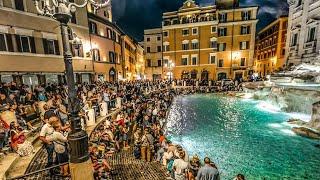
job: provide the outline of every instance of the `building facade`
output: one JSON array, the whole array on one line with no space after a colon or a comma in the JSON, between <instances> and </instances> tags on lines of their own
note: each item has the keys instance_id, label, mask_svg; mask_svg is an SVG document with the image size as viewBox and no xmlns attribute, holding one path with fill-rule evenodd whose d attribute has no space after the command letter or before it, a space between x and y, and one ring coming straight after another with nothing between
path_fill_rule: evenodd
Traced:
<instances>
[{"instance_id":1,"label":"building facade","mask_svg":"<svg viewBox=\"0 0 320 180\"><path fill-rule=\"evenodd\" d=\"M256 38L255 51L255 57L254 55L255 60L254 64L255 72L259 74L260 77L264 77L276 71L282 70L285 66L286 62L285 53L286 55L287 26L288 28L288 17L280 17L261 30L258 34Z\"/></svg>"},{"instance_id":2,"label":"building facade","mask_svg":"<svg viewBox=\"0 0 320 180\"><path fill-rule=\"evenodd\" d=\"M287 46L288 51L286 55L287 59L287 65L290 66L299 64L304 63L313 63L320 60L319 54L320 50L320 0L288 0L289 6L288 28L287 41L286 48Z\"/></svg>"},{"instance_id":3,"label":"building facade","mask_svg":"<svg viewBox=\"0 0 320 180\"><path fill-rule=\"evenodd\" d=\"M0 18L0 70L1 82L7 82L14 81L21 83L32 85L50 83L62 83L66 81L64 74L65 70L64 65L61 35L58 22L49 17L39 16L32 1L26 0L0 0L0 16L5 18ZM76 82L91 82L97 80L104 80L111 81L123 79L123 74L124 52L123 41L126 35L112 21L112 17L111 6L94 12L90 4L87 8L79 8L73 16L69 25L69 37L72 50L75 75ZM75 2L81 3L81 0L75 0ZM76 39L78 43L74 43Z\"/></svg>"},{"instance_id":4,"label":"building facade","mask_svg":"<svg viewBox=\"0 0 320 180\"><path fill-rule=\"evenodd\" d=\"M156 29L149 29L144 31L144 40L143 45L145 49L145 66L146 78L155 80L164 78L163 74L164 74L163 70L162 43L163 45L162 38L162 31L161 27Z\"/></svg>"},{"instance_id":5,"label":"building facade","mask_svg":"<svg viewBox=\"0 0 320 180\"><path fill-rule=\"evenodd\" d=\"M169 78L171 71L168 67L168 62L172 61L174 65L173 72L173 78L178 79L184 79L189 78L193 79L206 80L210 79L219 80L227 78L237 79L242 78L247 78L248 74L253 72L253 62L256 26L258 20L256 19L258 7L239 7L238 1L216 1L216 5L211 5L202 7L197 5L193 0L187 0L179 10L171 12L167 12L163 14L162 31L162 78ZM160 58L159 54L153 62ZM145 38L149 38L146 32ZM155 65L160 65L160 61ZM145 39L145 48L147 47ZM160 73L159 67L157 72Z\"/></svg>"}]
</instances>

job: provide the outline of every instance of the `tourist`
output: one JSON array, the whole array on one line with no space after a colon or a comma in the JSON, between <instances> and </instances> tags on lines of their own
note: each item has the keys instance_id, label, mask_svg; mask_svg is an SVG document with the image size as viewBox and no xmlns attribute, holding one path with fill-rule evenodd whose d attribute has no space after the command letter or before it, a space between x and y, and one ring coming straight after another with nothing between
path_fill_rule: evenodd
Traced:
<instances>
[{"instance_id":1,"label":"tourist","mask_svg":"<svg viewBox=\"0 0 320 180\"><path fill-rule=\"evenodd\" d=\"M54 146L52 142L50 141L52 134L53 136L54 130L52 126L53 123L58 121L56 117L54 116L47 120L45 120L45 123L41 129L39 139L43 142L45 149L46 147L47 155L47 163L46 168L52 166L53 164L53 160Z\"/></svg>"},{"instance_id":2,"label":"tourist","mask_svg":"<svg viewBox=\"0 0 320 180\"><path fill-rule=\"evenodd\" d=\"M184 151L180 151L182 152L179 152L179 158L175 159L173 163L174 179L177 180L185 180L186 178L186 171L188 167L188 162L187 162L183 160L185 156L185 155Z\"/></svg>"},{"instance_id":3,"label":"tourist","mask_svg":"<svg viewBox=\"0 0 320 180\"><path fill-rule=\"evenodd\" d=\"M141 143L142 141L141 148L141 156L142 160L149 162L151 162L151 158L152 152L154 149L154 139L152 135L150 133L148 128L147 127L144 131L144 135L142 136Z\"/></svg>"},{"instance_id":4,"label":"tourist","mask_svg":"<svg viewBox=\"0 0 320 180\"><path fill-rule=\"evenodd\" d=\"M7 146L9 141L7 140L9 140L8 133L10 130L10 125L8 125L5 121L4 122L1 118L0 116L0 152L2 152L4 147Z\"/></svg>"},{"instance_id":5,"label":"tourist","mask_svg":"<svg viewBox=\"0 0 320 180\"><path fill-rule=\"evenodd\" d=\"M219 180L220 178L219 173L217 169L218 168L213 167L211 164L211 162L210 158L206 157L205 159L204 157L204 161L205 165L199 169L198 174L197 172L196 180Z\"/></svg>"},{"instance_id":6,"label":"tourist","mask_svg":"<svg viewBox=\"0 0 320 180\"><path fill-rule=\"evenodd\" d=\"M197 175L198 171L200 168L201 164L198 156L196 154L195 157L194 155L190 161L190 165L188 173L188 180L194 180Z\"/></svg>"},{"instance_id":7,"label":"tourist","mask_svg":"<svg viewBox=\"0 0 320 180\"><path fill-rule=\"evenodd\" d=\"M10 130L11 144L11 148L15 151L21 156L27 156L32 154L34 149L33 148L32 144L28 141L27 142L25 134L27 132L21 128L16 122L11 122L10 125Z\"/></svg>"},{"instance_id":8,"label":"tourist","mask_svg":"<svg viewBox=\"0 0 320 180\"><path fill-rule=\"evenodd\" d=\"M62 123L62 125L65 125L67 123L68 119L68 115L66 107L64 106L61 99L59 99L56 101L58 110L58 114Z\"/></svg>"},{"instance_id":9,"label":"tourist","mask_svg":"<svg viewBox=\"0 0 320 180\"><path fill-rule=\"evenodd\" d=\"M50 141L53 142L54 148L54 150L56 154L58 162L58 164L60 164L61 175L65 176L69 176L69 165L63 163L67 163L69 160L66 141L67 142L68 141L66 136L64 136L62 129L61 123L59 121L55 121L52 126L54 130L54 131L50 138ZM62 164L64 165L61 165Z\"/></svg>"},{"instance_id":10,"label":"tourist","mask_svg":"<svg viewBox=\"0 0 320 180\"><path fill-rule=\"evenodd\" d=\"M236 180L245 180L245 176L242 174L237 174L237 176L233 179Z\"/></svg>"}]
</instances>

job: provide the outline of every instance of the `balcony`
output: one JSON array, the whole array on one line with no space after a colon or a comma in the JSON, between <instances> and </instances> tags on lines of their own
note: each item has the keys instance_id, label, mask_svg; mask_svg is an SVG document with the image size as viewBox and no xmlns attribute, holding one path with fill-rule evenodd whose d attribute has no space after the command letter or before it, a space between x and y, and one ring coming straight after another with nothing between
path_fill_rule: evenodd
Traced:
<instances>
[{"instance_id":1,"label":"balcony","mask_svg":"<svg viewBox=\"0 0 320 180\"><path fill-rule=\"evenodd\" d=\"M292 45L289 49L289 51L298 51L299 45Z\"/></svg>"},{"instance_id":2,"label":"balcony","mask_svg":"<svg viewBox=\"0 0 320 180\"><path fill-rule=\"evenodd\" d=\"M304 49L315 49L316 47L317 41L316 40L314 41L306 42L304 45Z\"/></svg>"}]
</instances>

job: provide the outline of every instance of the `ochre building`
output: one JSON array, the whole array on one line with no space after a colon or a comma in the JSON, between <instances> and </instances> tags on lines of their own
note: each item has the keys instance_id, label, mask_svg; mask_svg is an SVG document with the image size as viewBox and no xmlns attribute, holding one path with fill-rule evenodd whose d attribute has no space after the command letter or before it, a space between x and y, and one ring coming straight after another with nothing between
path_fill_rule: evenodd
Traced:
<instances>
[{"instance_id":1,"label":"ochre building","mask_svg":"<svg viewBox=\"0 0 320 180\"><path fill-rule=\"evenodd\" d=\"M32 85L48 83L62 83L66 81L64 74L65 71L62 53L62 43L59 25L56 21L48 17L38 16L33 1L25 0L0 0L0 32L0 70L1 82L7 82L14 81L21 83ZM125 39L127 36L119 27L112 22L111 6L95 11L94 11L90 4L85 8L78 8L76 13L72 17L69 27L69 37L72 50L75 78L77 82L90 82L98 80L107 80L113 81L123 79L127 79L128 70L125 69ZM133 45L139 49L139 44L129 38ZM133 79L139 76L135 74L129 77ZM81 3L81 0L75 0L76 2ZM138 72L142 74L145 72ZM137 55L141 59L140 55Z\"/></svg>"},{"instance_id":2,"label":"ochre building","mask_svg":"<svg viewBox=\"0 0 320 180\"><path fill-rule=\"evenodd\" d=\"M287 35L288 21L288 17L279 17L279 18L264 28L258 33L256 41L255 56L255 64L254 62L255 71L260 77L264 77L273 73L273 72L282 70L286 64L286 45Z\"/></svg>"},{"instance_id":3,"label":"ochre building","mask_svg":"<svg viewBox=\"0 0 320 180\"><path fill-rule=\"evenodd\" d=\"M171 12L167 12L163 14L162 31L162 77L168 78L172 70L174 79L185 79L189 78L193 79L206 80L210 79L219 80L229 78L234 79L247 78L249 74L253 72L253 62L255 38L257 19L257 13L258 7L240 7L238 1L221 1L217 0L215 4L204 6L200 6L191 0L187 0L179 10ZM166 63L173 61L174 65L171 71Z\"/></svg>"}]
</instances>

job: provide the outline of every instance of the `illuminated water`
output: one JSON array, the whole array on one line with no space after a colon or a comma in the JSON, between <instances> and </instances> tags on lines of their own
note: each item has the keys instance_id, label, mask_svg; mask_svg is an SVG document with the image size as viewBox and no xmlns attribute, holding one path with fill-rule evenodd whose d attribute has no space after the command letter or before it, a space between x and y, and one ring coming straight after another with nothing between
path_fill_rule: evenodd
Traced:
<instances>
[{"instance_id":1,"label":"illuminated water","mask_svg":"<svg viewBox=\"0 0 320 180\"><path fill-rule=\"evenodd\" d=\"M314 146L318 141L308 139L297 136L290 130L290 126L285 121L289 118L288 114L271 110L264 110L260 102L240 99L216 95L192 95L177 97L170 112L167 127L167 134L173 142L180 144L188 151L190 156L196 154L202 157L209 156L217 164L221 174L221 179L230 179L239 173L244 173L248 180L265 179L310 179L315 180L320 179L320 149Z\"/></svg>"}]
</instances>

